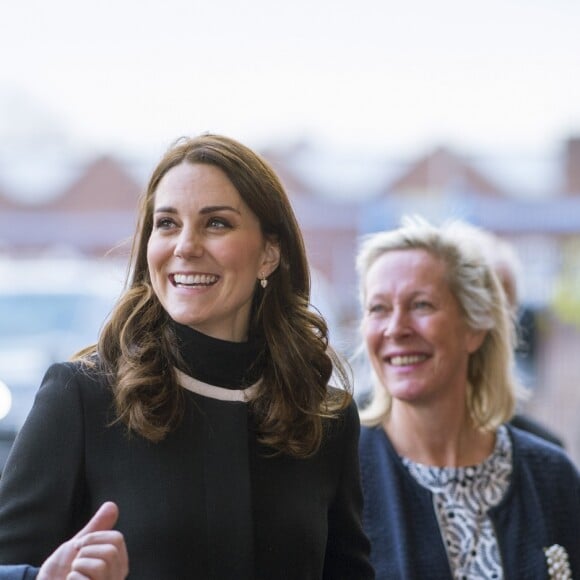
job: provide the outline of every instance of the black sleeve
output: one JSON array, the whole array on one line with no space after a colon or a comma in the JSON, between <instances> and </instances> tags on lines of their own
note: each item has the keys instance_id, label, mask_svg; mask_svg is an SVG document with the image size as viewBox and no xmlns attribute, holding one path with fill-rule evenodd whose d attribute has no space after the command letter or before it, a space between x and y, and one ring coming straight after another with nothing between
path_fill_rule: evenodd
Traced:
<instances>
[{"instance_id":1,"label":"black sleeve","mask_svg":"<svg viewBox=\"0 0 580 580\"><path fill-rule=\"evenodd\" d=\"M80 371L70 363L54 365L48 369L29 415L16 438L0 481L0 564L26 564L38 566L63 542L76 533L80 519L78 511L82 496L84 437L82 399L80 395L79 382L82 378Z\"/></svg>"},{"instance_id":2,"label":"black sleeve","mask_svg":"<svg viewBox=\"0 0 580 580\"><path fill-rule=\"evenodd\" d=\"M328 536L323 579L328 580L370 580L376 578L369 560L370 544L362 528L362 507L363 503L358 454L358 445L360 426L357 409L353 400L345 413L342 433L338 444L342 445L342 466L340 482L329 514L328 527Z\"/></svg>"}]
</instances>

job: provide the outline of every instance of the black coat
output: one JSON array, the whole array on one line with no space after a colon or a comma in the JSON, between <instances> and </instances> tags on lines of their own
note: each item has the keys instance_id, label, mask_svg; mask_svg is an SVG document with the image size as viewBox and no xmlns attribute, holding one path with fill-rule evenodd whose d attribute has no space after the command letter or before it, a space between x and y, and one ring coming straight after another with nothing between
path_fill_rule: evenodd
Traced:
<instances>
[{"instance_id":1,"label":"black coat","mask_svg":"<svg viewBox=\"0 0 580 580\"><path fill-rule=\"evenodd\" d=\"M47 373L30 414L13 447L0 484L0 564L27 563L38 566L63 541L75 534L106 499L117 503L121 512L117 528L125 535L130 561L130 578L158 580L200 579L276 580L341 579L363 580L375 577L368 561L369 544L360 523L362 501L357 452L359 429L357 410L352 403L338 420L327 420L325 441L313 458L269 457L256 440L247 403L217 401L186 390L185 416L179 427L160 443L154 444L137 435L129 435L123 425L113 424L111 391L99 373L83 371L77 363L54 364Z\"/></svg>"}]
</instances>

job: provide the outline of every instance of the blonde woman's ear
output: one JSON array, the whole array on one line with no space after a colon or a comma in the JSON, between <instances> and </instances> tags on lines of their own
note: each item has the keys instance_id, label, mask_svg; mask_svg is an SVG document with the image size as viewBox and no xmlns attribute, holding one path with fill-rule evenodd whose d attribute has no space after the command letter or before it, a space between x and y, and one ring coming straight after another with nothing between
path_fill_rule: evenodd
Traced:
<instances>
[{"instance_id":1,"label":"blonde woman's ear","mask_svg":"<svg viewBox=\"0 0 580 580\"><path fill-rule=\"evenodd\" d=\"M480 348L484 341L488 331L486 330L478 330L476 331L470 331L467 340L467 353L472 354Z\"/></svg>"}]
</instances>

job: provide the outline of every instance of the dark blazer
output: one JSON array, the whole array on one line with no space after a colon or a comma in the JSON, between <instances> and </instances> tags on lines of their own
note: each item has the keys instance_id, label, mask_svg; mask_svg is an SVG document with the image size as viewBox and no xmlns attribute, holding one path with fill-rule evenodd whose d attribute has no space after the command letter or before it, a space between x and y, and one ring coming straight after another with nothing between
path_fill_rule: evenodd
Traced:
<instances>
[{"instance_id":1,"label":"dark blazer","mask_svg":"<svg viewBox=\"0 0 580 580\"><path fill-rule=\"evenodd\" d=\"M511 483L503 500L489 512L498 540L505 579L544 580L548 579L548 570L544 549L557 543L567 549L573 577L580 577L580 477L578 471L562 449L530 434L508 426L513 446L513 467ZM421 580L425 579L452 580L451 572L433 504L433 497L430 491L420 485L405 468L382 428L361 427L360 444L361 471L365 501L364 510L364 526L371 542L371 558L378 580Z\"/></svg>"},{"instance_id":2,"label":"dark blazer","mask_svg":"<svg viewBox=\"0 0 580 580\"><path fill-rule=\"evenodd\" d=\"M363 580L375 577L368 560L369 545L360 521L362 505L357 448L359 432L358 413L352 403L339 419L327 421L325 441L317 454L308 459L269 456L271 451L258 445L247 404L214 400L185 390L185 416L177 429L157 445L127 431L124 426L113 421L111 391L99 372L83 369L77 362L53 365L47 372L31 412L15 442L0 484L0 564L26 563L37 566L62 542L75 534L106 499L117 503L121 512L117 528L125 535L130 561L130 578L145 580L213 579L298 580Z\"/></svg>"},{"instance_id":3,"label":"dark blazer","mask_svg":"<svg viewBox=\"0 0 580 580\"><path fill-rule=\"evenodd\" d=\"M5 566L0 565L0 580L33 580L37 577L38 569L27 566L26 565L14 566L7 565Z\"/></svg>"},{"instance_id":4,"label":"dark blazer","mask_svg":"<svg viewBox=\"0 0 580 580\"><path fill-rule=\"evenodd\" d=\"M523 414L517 414L512 417L509 423L513 426L517 428L531 433L556 445L564 448L565 446L563 439L561 437L541 423L530 416Z\"/></svg>"}]
</instances>

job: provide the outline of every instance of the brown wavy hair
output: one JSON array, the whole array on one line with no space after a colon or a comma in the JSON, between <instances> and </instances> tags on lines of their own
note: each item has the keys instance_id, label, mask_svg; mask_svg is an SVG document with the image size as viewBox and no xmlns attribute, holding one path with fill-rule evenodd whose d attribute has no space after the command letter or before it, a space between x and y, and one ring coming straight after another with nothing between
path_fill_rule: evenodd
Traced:
<instances>
[{"instance_id":1,"label":"brown wavy hair","mask_svg":"<svg viewBox=\"0 0 580 580\"><path fill-rule=\"evenodd\" d=\"M252 306L249 334L264 337L267 353L260 390L250 406L258 421L260 441L277 451L296 456L308 456L317 450L323 438L323 419L334 416L350 402L351 394L348 376L340 358L329 346L327 325L323 318L310 307L310 274L303 239L295 216L281 182L273 170L259 155L237 141L220 135L205 134L194 138L181 138L170 147L153 172L141 202L136 234L133 239L129 271L125 289L104 326L97 344L78 353L77 357L87 362L98 360L112 385L117 416L130 430L154 442L161 440L180 423L183 411L183 390L177 383L173 369L179 358L169 317L153 291L147 263L147 244L153 228L153 210L155 193L162 177L172 168L182 163L213 165L224 172L259 220L264 236L277 241L280 247L280 264L270 276L266 289L256 287ZM339 382L340 390L327 387L332 375Z\"/></svg>"}]
</instances>

